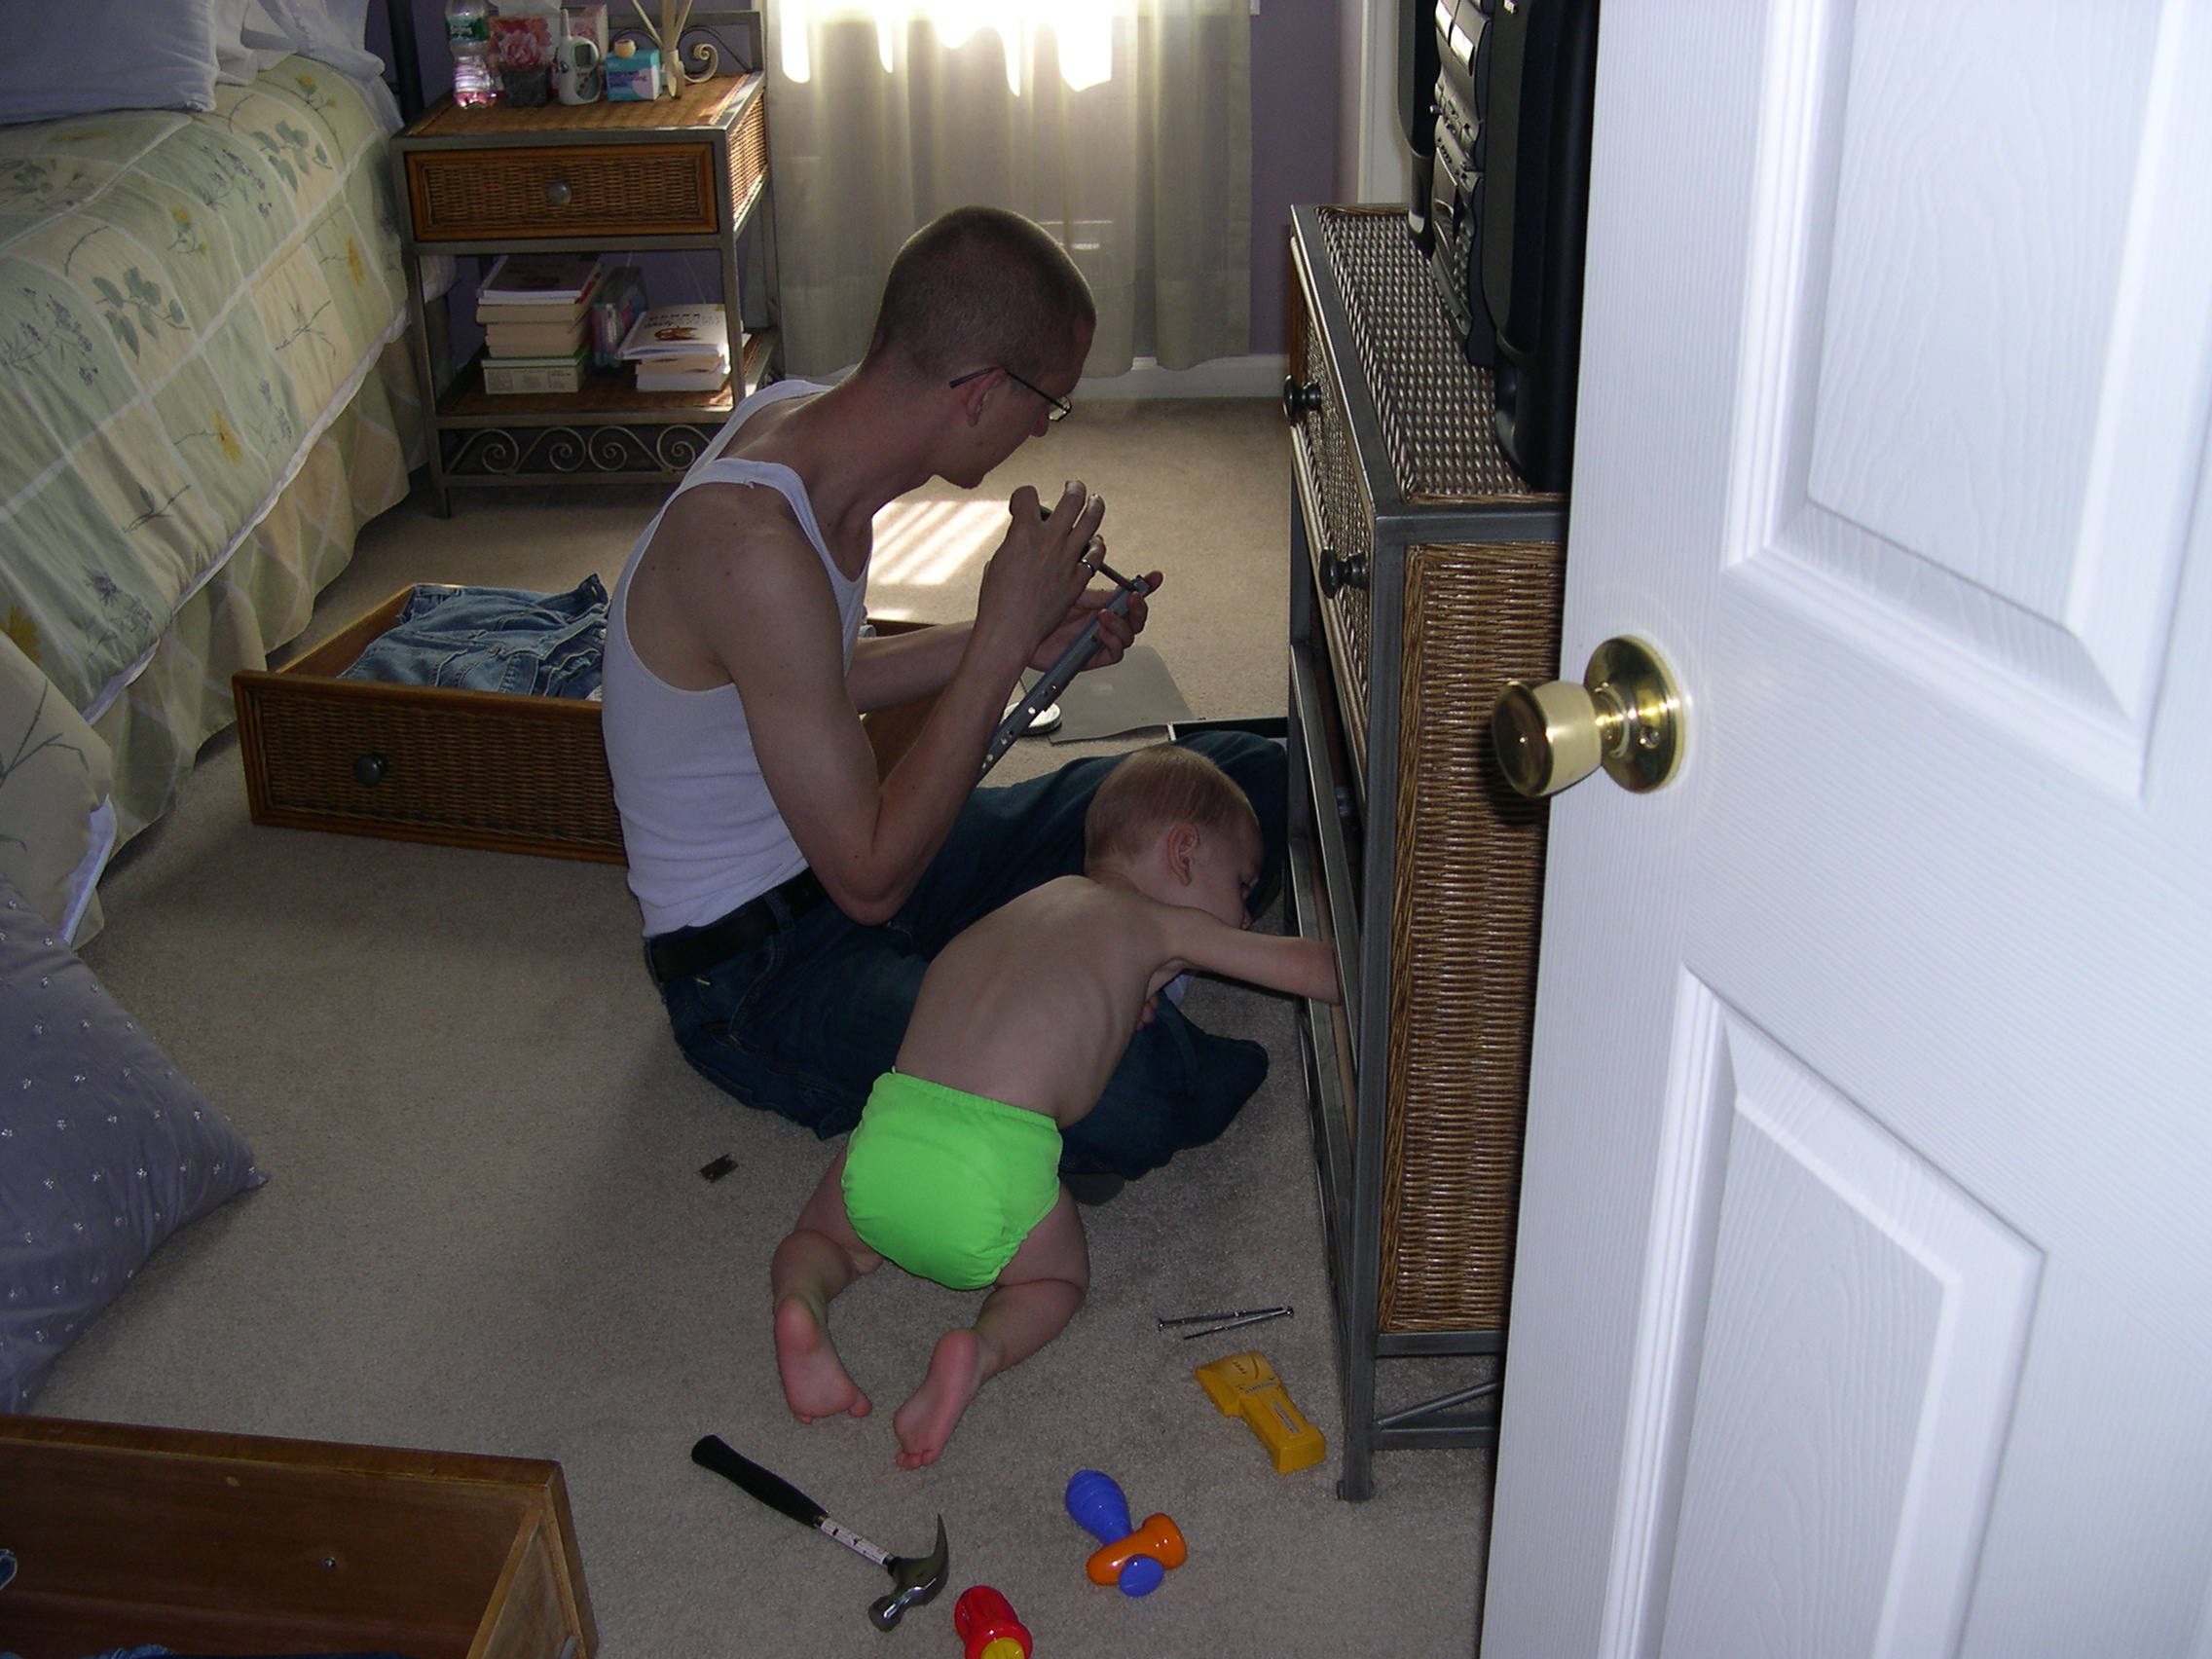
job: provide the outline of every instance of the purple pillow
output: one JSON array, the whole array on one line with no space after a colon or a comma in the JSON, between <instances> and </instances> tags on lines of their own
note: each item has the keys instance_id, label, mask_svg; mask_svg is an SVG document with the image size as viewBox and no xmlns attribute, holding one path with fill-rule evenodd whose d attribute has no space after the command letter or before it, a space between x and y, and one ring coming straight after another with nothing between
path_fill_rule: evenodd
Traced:
<instances>
[{"instance_id":1,"label":"purple pillow","mask_svg":"<svg viewBox=\"0 0 2212 1659\"><path fill-rule=\"evenodd\" d=\"M168 1235L268 1178L254 1165L251 1151L14 888L0 878L0 1411L24 1411L65 1347L83 1333Z\"/></svg>"}]
</instances>

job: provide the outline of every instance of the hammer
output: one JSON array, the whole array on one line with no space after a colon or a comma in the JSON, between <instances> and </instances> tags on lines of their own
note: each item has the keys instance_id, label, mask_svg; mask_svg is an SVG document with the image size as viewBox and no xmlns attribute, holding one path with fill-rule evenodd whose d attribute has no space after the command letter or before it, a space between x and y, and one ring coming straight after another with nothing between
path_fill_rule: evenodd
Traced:
<instances>
[{"instance_id":1,"label":"hammer","mask_svg":"<svg viewBox=\"0 0 2212 1659\"><path fill-rule=\"evenodd\" d=\"M779 1477L737 1453L712 1433L695 1442L690 1455L694 1462L728 1479L766 1505L824 1534L886 1569L894 1588L869 1605L868 1616L878 1629L887 1632L896 1627L907 1607L931 1603L945 1585L948 1567L947 1540L940 1515L938 1519L935 1546L925 1558L897 1557L831 1520L820 1505Z\"/></svg>"}]
</instances>

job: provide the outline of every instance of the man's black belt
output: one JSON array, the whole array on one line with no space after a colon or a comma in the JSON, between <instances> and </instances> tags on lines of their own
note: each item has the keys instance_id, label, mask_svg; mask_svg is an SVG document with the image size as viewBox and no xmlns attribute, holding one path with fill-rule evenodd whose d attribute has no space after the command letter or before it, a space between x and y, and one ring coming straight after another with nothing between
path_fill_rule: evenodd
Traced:
<instances>
[{"instance_id":1,"label":"man's black belt","mask_svg":"<svg viewBox=\"0 0 2212 1659\"><path fill-rule=\"evenodd\" d=\"M793 924L827 898L826 893L812 870L805 870L767 893L757 897L714 922L672 931L649 939L645 946L648 969L656 982L664 984L679 977L700 974L746 951L780 931L785 925L769 901L781 897Z\"/></svg>"}]
</instances>

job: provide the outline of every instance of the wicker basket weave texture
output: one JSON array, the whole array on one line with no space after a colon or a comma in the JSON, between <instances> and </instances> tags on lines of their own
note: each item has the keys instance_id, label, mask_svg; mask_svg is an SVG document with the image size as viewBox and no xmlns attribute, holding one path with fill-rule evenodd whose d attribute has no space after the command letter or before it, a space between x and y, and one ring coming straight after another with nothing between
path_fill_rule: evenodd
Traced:
<instances>
[{"instance_id":1,"label":"wicker basket weave texture","mask_svg":"<svg viewBox=\"0 0 2212 1659\"><path fill-rule=\"evenodd\" d=\"M1537 503L1561 498L1534 493L1516 473L1496 441L1493 422L1494 402L1491 371L1469 364L1448 323L1427 264L1406 234L1403 210L1329 208L1320 209L1320 224L1343 289L1362 298L1350 311L1352 330L1377 408L1399 494L1408 501Z\"/></svg>"},{"instance_id":2,"label":"wicker basket weave texture","mask_svg":"<svg viewBox=\"0 0 2212 1659\"><path fill-rule=\"evenodd\" d=\"M734 226L741 217L755 190L766 174L768 164L768 141L765 103L765 92L749 102L730 138L729 167L730 181L730 221Z\"/></svg>"},{"instance_id":3,"label":"wicker basket weave texture","mask_svg":"<svg viewBox=\"0 0 2212 1659\"><path fill-rule=\"evenodd\" d=\"M623 842L597 719L525 719L533 699L501 699L516 711L465 709L451 695L349 699L319 695L312 685L295 694L265 690L258 699L263 753L283 759L268 767L269 805L278 812L540 841L620 859ZM371 754L385 757L385 774L373 787L361 784L352 772L356 758Z\"/></svg>"},{"instance_id":4,"label":"wicker basket weave texture","mask_svg":"<svg viewBox=\"0 0 2212 1659\"><path fill-rule=\"evenodd\" d=\"M409 162L422 234L449 238L482 235L557 236L588 228L634 235L712 233L717 223L710 150L702 144L425 152L411 154ZM557 183L567 184L571 198L565 206L551 205L547 191Z\"/></svg>"},{"instance_id":5,"label":"wicker basket weave texture","mask_svg":"<svg viewBox=\"0 0 2212 1659\"><path fill-rule=\"evenodd\" d=\"M1510 791L1491 753L1488 711L1509 678L1540 682L1556 677L1565 554L1558 544L1411 547L1408 559L1392 952L1380 1329L1390 1332L1503 1330L1516 1221L1541 904L1547 810Z\"/></svg>"}]
</instances>

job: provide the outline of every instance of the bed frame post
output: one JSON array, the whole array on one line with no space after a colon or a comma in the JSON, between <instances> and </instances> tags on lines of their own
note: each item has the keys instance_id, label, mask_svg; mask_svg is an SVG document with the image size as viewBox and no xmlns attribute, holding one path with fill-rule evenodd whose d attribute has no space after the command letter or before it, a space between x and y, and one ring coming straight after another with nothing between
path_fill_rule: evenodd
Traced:
<instances>
[{"instance_id":1,"label":"bed frame post","mask_svg":"<svg viewBox=\"0 0 2212 1659\"><path fill-rule=\"evenodd\" d=\"M396 86L396 96L403 123L410 126L423 113L424 105L413 0L386 0L389 44Z\"/></svg>"}]
</instances>

